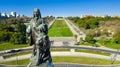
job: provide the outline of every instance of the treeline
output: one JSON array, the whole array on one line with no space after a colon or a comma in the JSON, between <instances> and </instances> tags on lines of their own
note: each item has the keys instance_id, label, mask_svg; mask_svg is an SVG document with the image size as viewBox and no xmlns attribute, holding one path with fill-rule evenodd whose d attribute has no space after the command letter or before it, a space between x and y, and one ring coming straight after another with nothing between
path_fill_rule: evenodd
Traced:
<instances>
[{"instance_id":1,"label":"treeline","mask_svg":"<svg viewBox=\"0 0 120 67\"><path fill-rule=\"evenodd\" d=\"M93 43L98 40L107 39L111 40L116 43L120 44L120 29L119 31L120 27L120 18L118 17L113 17L109 16L101 17L87 16L82 18L78 17L68 17L68 19L72 21L74 24L80 28L82 28L82 29L85 33L87 35L86 40L89 42L93 42Z\"/></svg>"},{"instance_id":2,"label":"treeline","mask_svg":"<svg viewBox=\"0 0 120 67\"><path fill-rule=\"evenodd\" d=\"M26 30L26 25L23 23L29 23L29 22L31 18L29 17L23 17L19 18L13 18L1 19L0 22L0 42L10 42L16 44L25 44L27 39ZM54 17L52 16L48 16L43 18L44 20L44 22L48 23L54 19Z\"/></svg>"},{"instance_id":3,"label":"treeline","mask_svg":"<svg viewBox=\"0 0 120 67\"><path fill-rule=\"evenodd\" d=\"M52 16L47 16L43 18L44 22L46 22L48 24L50 24L48 23L56 18Z\"/></svg>"},{"instance_id":4,"label":"treeline","mask_svg":"<svg viewBox=\"0 0 120 67\"><path fill-rule=\"evenodd\" d=\"M120 18L116 17L106 16L104 18L102 17L98 17L88 16L83 18L77 17L68 17L69 21L70 20L79 27L81 27L85 29L94 29L98 27L99 27L99 25L101 21L105 21L112 20L110 21L115 20L120 20Z\"/></svg>"},{"instance_id":5,"label":"treeline","mask_svg":"<svg viewBox=\"0 0 120 67\"><path fill-rule=\"evenodd\" d=\"M26 26L23 24L29 21L27 20L31 19L27 17L23 17L21 18L17 18L3 19L0 20L0 42L10 42L16 44L21 44L26 43Z\"/></svg>"}]
</instances>

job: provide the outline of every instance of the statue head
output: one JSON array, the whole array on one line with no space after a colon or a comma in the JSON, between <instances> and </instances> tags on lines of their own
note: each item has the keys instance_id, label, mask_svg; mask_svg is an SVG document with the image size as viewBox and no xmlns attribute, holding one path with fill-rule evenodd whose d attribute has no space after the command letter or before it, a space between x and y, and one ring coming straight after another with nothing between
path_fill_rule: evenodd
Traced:
<instances>
[{"instance_id":1,"label":"statue head","mask_svg":"<svg viewBox=\"0 0 120 67\"><path fill-rule=\"evenodd\" d=\"M35 8L33 14L33 18L41 18L41 14L39 9L37 8Z\"/></svg>"}]
</instances>

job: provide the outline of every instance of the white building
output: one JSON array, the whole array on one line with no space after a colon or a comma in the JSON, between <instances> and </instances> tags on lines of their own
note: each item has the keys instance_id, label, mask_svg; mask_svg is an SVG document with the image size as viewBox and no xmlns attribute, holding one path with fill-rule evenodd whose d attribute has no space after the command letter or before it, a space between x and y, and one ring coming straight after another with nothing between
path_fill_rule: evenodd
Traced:
<instances>
[{"instance_id":1,"label":"white building","mask_svg":"<svg viewBox=\"0 0 120 67\"><path fill-rule=\"evenodd\" d=\"M1 16L1 18L7 18L7 17L6 13L2 13Z\"/></svg>"},{"instance_id":2,"label":"white building","mask_svg":"<svg viewBox=\"0 0 120 67\"><path fill-rule=\"evenodd\" d=\"M17 12L13 12L13 10L10 14L2 13L0 11L0 18L14 18L21 17L21 15L16 13Z\"/></svg>"},{"instance_id":3,"label":"white building","mask_svg":"<svg viewBox=\"0 0 120 67\"><path fill-rule=\"evenodd\" d=\"M2 13L1 15L3 18L6 14L7 13Z\"/></svg>"},{"instance_id":4,"label":"white building","mask_svg":"<svg viewBox=\"0 0 120 67\"><path fill-rule=\"evenodd\" d=\"M16 18L16 12L11 12L12 17Z\"/></svg>"},{"instance_id":5,"label":"white building","mask_svg":"<svg viewBox=\"0 0 120 67\"><path fill-rule=\"evenodd\" d=\"M20 14L17 14L16 17L20 17Z\"/></svg>"},{"instance_id":6,"label":"white building","mask_svg":"<svg viewBox=\"0 0 120 67\"><path fill-rule=\"evenodd\" d=\"M7 14L7 17L10 18L10 14Z\"/></svg>"}]
</instances>

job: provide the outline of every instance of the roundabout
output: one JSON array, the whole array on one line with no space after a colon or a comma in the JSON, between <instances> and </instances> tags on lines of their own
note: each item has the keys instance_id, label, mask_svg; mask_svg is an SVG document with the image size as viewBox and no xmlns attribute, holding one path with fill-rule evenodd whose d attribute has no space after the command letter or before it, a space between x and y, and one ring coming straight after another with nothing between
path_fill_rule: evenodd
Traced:
<instances>
[{"instance_id":1,"label":"roundabout","mask_svg":"<svg viewBox=\"0 0 120 67\"><path fill-rule=\"evenodd\" d=\"M56 63L55 62L54 67L119 67L120 65L101 65L103 66L99 65L89 65L79 64L67 63ZM26 67L28 66L20 65L22 66L16 65L0 65L0 67Z\"/></svg>"},{"instance_id":2,"label":"roundabout","mask_svg":"<svg viewBox=\"0 0 120 67\"><path fill-rule=\"evenodd\" d=\"M62 48L62 50L67 49L65 48L70 49L70 50L60 52L58 50L57 52L55 51L51 52L52 57L53 55L53 62L55 67L60 67L60 65L63 65L61 67L75 67L73 66L78 67L94 67L92 66L97 67L112 67L110 66L115 67L119 67L120 61L119 63L119 59L120 58L116 59L115 63L117 60L117 65L116 63L112 64L111 63L111 56L105 56L94 54L87 53L81 52L77 52L71 51L71 49L76 49L74 50L79 49L92 50L99 51L104 52L102 51L106 52L104 51L111 53L111 54L113 53L117 53L117 51L104 49L92 47L88 47L84 48L85 47L71 46L51 46L52 49L58 49ZM31 55L32 54L28 54L26 55L22 55L24 56L20 55L22 56L11 57L12 61L14 61L15 64L17 59L18 63L21 62L18 60L23 60L30 57ZM109 60L109 62L107 64L109 65L104 64L100 65L97 63L96 64L96 60L98 62L96 59L98 58L100 61L105 62L107 62L102 60L100 59ZM82 57L87 57L88 60L93 62L92 63L92 64L81 63L82 62L86 62L87 60L84 58ZM22 51L19 52L31 51L32 48L27 48L25 49L21 48ZM71 62L67 63L69 60L65 62L63 62L67 58L71 60L71 61L75 60L76 62L71 64ZM3 59L3 61L1 59L1 61L7 63L5 62L9 62L11 61L10 58L6 58L8 59ZM6 65L5 65L1 65L0 67L11 67ZM59 57L62 57L64 60L62 60L59 59ZM62 64L60 63L58 65L58 62L61 62L63 63ZM59 60L61 61L58 61L57 62L55 61L54 60ZM23 66L16 66L19 67L25 67ZM80 61L80 62L78 61L82 59L83 59L82 61ZM23 62L27 62L26 60ZM77 57L76 59L74 58ZM13 67L15 66L10 66ZM2 55L4 55L3 53ZM73 60L72 58L73 56ZM80 58L81 56L82 58ZM77 64L77 65L75 64L77 63ZM119 52L118 53L119 55ZM29 62L29 59L28 60Z\"/></svg>"}]
</instances>

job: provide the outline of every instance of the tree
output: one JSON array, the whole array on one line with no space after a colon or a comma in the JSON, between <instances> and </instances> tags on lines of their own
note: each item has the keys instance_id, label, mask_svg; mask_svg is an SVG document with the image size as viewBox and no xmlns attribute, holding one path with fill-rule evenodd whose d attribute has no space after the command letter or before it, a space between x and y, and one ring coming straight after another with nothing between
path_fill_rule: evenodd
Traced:
<instances>
[{"instance_id":1,"label":"tree","mask_svg":"<svg viewBox=\"0 0 120 67\"><path fill-rule=\"evenodd\" d=\"M11 38L11 42L17 44L27 43L26 42L26 26L24 24L22 19L16 21L17 23L15 27L15 32Z\"/></svg>"},{"instance_id":2,"label":"tree","mask_svg":"<svg viewBox=\"0 0 120 67\"><path fill-rule=\"evenodd\" d=\"M95 22L96 29L97 28L99 27L99 22Z\"/></svg>"},{"instance_id":3,"label":"tree","mask_svg":"<svg viewBox=\"0 0 120 67\"><path fill-rule=\"evenodd\" d=\"M74 37L77 43L77 34L75 34Z\"/></svg>"},{"instance_id":4,"label":"tree","mask_svg":"<svg viewBox=\"0 0 120 67\"><path fill-rule=\"evenodd\" d=\"M114 41L116 44L120 44L120 34L119 34L114 37Z\"/></svg>"},{"instance_id":5,"label":"tree","mask_svg":"<svg viewBox=\"0 0 120 67\"><path fill-rule=\"evenodd\" d=\"M11 32L1 31L0 32L0 41L9 41L11 37L12 33Z\"/></svg>"},{"instance_id":6,"label":"tree","mask_svg":"<svg viewBox=\"0 0 120 67\"><path fill-rule=\"evenodd\" d=\"M23 34L22 36L22 33L18 32L19 33L14 33L10 40L11 43L17 44L21 44L26 43L26 38Z\"/></svg>"},{"instance_id":7,"label":"tree","mask_svg":"<svg viewBox=\"0 0 120 67\"><path fill-rule=\"evenodd\" d=\"M80 37L80 44L83 44L84 42L83 37Z\"/></svg>"},{"instance_id":8,"label":"tree","mask_svg":"<svg viewBox=\"0 0 120 67\"><path fill-rule=\"evenodd\" d=\"M108 20L113 18L112 17L107 15L104 17L104 20Z\"/></svg>"},{"instance_id":9,"label":"tree","mask_svg":"<svg viewBox=\"0 0 120 67\"><path fill-rule=\"evenodd\" d=\"M91 28L89 24L86 24L85 30L86 29L90 29Z\"/></svg>"},{"instance_id":10,"label":"tree","mask_svg":"<svg viewBox=\"0 0 120 67\"><path fill-rule=\"evenodd\" d=\"M85 39L87 42L94 44L96 41L97 40L94 40L92 35L87 35Z\"/></svg>"}]
</instances>

